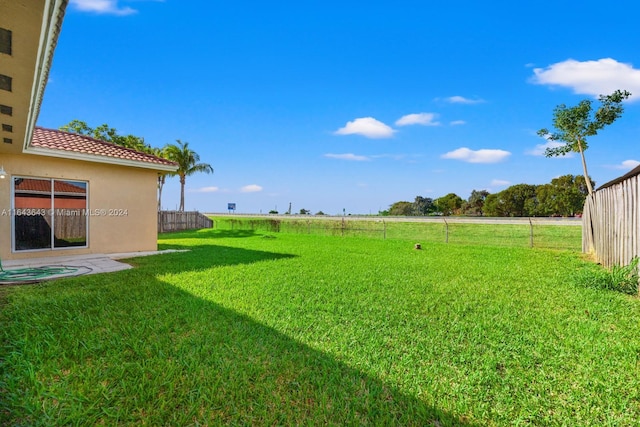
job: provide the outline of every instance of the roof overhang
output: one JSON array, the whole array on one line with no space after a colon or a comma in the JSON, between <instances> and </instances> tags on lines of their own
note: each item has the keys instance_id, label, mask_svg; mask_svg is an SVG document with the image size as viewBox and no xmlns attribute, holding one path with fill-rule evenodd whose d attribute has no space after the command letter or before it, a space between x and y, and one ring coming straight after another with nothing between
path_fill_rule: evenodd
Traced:
<instances>
[{"instance_id":1,"label":"roof overhang","mask_svg":"<svg viewBox=\"0 0 640 427\"><path fill-rule=\"evenodd\" d=\"M5 82L9 81L9 90L0 89L0 148L0 154L29 154L150 169L162 172L174 172L178 167L152 163L36 147L31 145L35 126L38 118L56 46L61 29L68 0L0 0L0 29L3 33L0 48L0 74Z\"/></svg>"},{"instance_id":2,"label":"roof overhang","mask_svg":"<svg viewBox=\"0 0 640 427\"><path fill-rule=\"evenodd\" d=\"M0 121L3 125L0 129L0 153L18 154L29 149L34 127L37 120L52 61L55 48L62 24L68 0L0 0L0 28L8 34L9 52L0 53L0 72L10 83L9 91L0 89L0 100L4 113L0 113Z\"/></svg>"},{"instance_id":3,"label":"roof overhang","mask_svg":"<svg viewBox=\"0 0 640 427\"><path fill-rule=\"evenodd\" d=\"M175 172L179 166L175 165L166 165L154 163L150 163L132 160L124 159L73 152L30 146L25 152L25 153L59 158L108 164L140 168L151 169L160 172Z\"/></svg>"}]
</instances>

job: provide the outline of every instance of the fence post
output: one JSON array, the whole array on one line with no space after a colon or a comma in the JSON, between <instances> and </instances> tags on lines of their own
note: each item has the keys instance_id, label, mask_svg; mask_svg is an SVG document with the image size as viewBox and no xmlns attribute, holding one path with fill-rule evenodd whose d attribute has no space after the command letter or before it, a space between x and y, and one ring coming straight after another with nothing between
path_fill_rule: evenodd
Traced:
<instances>
[{"instance_id":1,"label":"fence post","mask_svg":"<svg viewBox=\"0 0 640 427\"><path fill-rule=\"evenodd\" d=\"M386 240L386 223L384 219L382 220L383 224L383 240Z\"/></svg>"},{"instance_id":2,"label":"fence post","mask_svg":"<svg viewBox=\"0 0 640 427\"><path fill-rule=\"evenodd\" d=\"M530 228L530 247L533 248L534 246L534 239L533 226L531 218L529 218Z\"/></svg>"},{"instance_id":3,"label":"fence post","mask_svg":"<svg viewBox=\"0 0 640 427\"><path fill-rule=\"evenodd\" d=\"M443 217L443 220L445 224L445 243L448 243L449 239L449 234L448 221L447 223L446 218Z\"/></svg>"}]
</instances>

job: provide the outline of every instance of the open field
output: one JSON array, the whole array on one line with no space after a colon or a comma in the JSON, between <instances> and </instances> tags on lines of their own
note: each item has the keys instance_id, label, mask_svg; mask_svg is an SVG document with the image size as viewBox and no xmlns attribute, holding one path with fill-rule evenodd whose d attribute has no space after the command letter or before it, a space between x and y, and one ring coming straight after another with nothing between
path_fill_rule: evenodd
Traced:
<instances>
[{"instance_id":1,"label":"open field","mask_svg":"<svg viewBox=\"0 0 640 427\"><path fill-rule=\"evenodd\" d=\"M408 239L420 243L476 244L496 246L529 247L553 249L581 250L581 242L582 224L580 219L552 218L491 218L449 217L402 217L356 216L352 217L281 215L226 215L209 217L214 220L214 227L219 230L236 230L342 236L354 236L384 239Z\"/></svg>"},{"instance_id":2,"label":"open field","mask_svg":"<svg viewBox=\"0 0 640 427\"><path fill-rule=\"evenodd\" d=\"M219 229L161 235L160 248L188 248L190 252L135 259L136 269L109 274L64 279L39 286L0 287L0 425L434 425L536 425L633 426L640 417L640 301L634 297L584 286L583 278L600 271L575 251L492 245L425 243L422 250L413 250L414 240ZM558 231L552 240L574 239Z\"/></svg>"}]
</instances>

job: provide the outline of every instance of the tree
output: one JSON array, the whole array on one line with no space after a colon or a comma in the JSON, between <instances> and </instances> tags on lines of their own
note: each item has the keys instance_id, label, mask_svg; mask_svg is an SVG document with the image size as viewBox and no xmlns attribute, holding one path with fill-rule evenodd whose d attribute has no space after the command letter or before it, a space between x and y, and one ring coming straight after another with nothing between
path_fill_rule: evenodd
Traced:
<instances>
[{"instance_id":1,"label":"tree","mask_svg":"<svg viewBox=\"0 0 640 427\"><path fill-rule=\"evenodd\" d=\"M458 212L462 206L463 200L459 196L454 193L449 193L447 195L434 200L434 204L439 212L446 216L452 215Z\"/></svg>"},{"instance_id":2,"label":"tree","mask_svg":"<svg viewBox=\"0 0 640 427\"><path fill-rule=\"evenodd\" d=\"M568 107L564 104L558 105L553 111L553 122L556 132L551 132L545 128L539 130L538 135L545 137L548 141L557 142L565 143L557 147L547 148L544 154L548 157L563 156L571 152L580 153L585 181L590 196L594 191L588 174L585 153L588 146L586 137L595 136L599 130L612 123L622 115L623 109L622 102L632 94L627 91L617 90L609 95L600 95L598 99L602 105L593 113L591 100L582 100L576 107Z\"/></svg>"},{"instance_id":3,"label":"tree","mask_svg":"<svg viewBox=\"0 0 640 427\"><path fill-rule=\"evenodd\" d=\"M534 216L537 207L536 190L536 186L528 184L518 184L509 187L501 192L498 195L503 207L503 216L519 217Z\"/></svg>"},{"instance_id":4,"label":"tree","mask_svg":"<svg viewBox=\"0 0 640 427\"><path fill-rule=\"evenodd\" d=\"M394 216L411 216L414 210L413 203L406 201L399 201L390 206L389 211L388 209L388 214Z\"/></svg>"},{"instance_id":5,"label":"tree","mask_svg":"<svg viewBox=\"0 0 640 427\"><path fill-rule=\"evenodd\" d=\"M167 176L172 176L176 174L172 172L159 172L158 175L157 188L158 186L158 206L157 208L159 212L162 209L161 204L162 192ZM166 151L166 146L162 148L153 148L150 154L152 154L158 157L168 159L168 155Z\"/></svg>"},{"instance_id":6,"label":"tree","mask_svg":"<svg viewBox=\"0 0 640 427\"><path fill-rule=\"evenodd\" d=\"M434 211L435 207L433 199L429 198L425 198L421 196L416 196L415 201L414 199L413 205L414 215L428 215Z\"/></svg>"},{"instance_id":7,"label":"tree","mask_svg":"<svg viewBox=\"0 0 640 427\"><path fill-rule=\"evenodd\" d=\"M60 130L68 132L91 137L95 139L115 144L123 147L150 154L154 154L154 148L144 142L144 138L132 135L120 135L115 128L111 127L107 124L103 124L95 128L91 128L86 122L75 119L69 123L60 127Z\"/></svg>"},{"instance_id":8,"label":"tree","mask_svg":"<svg viewBox=\"0 0 640 427\"><path fill-rule=\"evenodd\" d=\"M518 184L509 187L501 192L494 194L489 194L486 198L484 204L484 211L487 216L512 217L517 217L534 216L538 208L538 201L536 197L536 190L537 186L526 184Z\"/></svg>"},{"instance_id":9,"label":"tree","mask_svg":"<svg viewBox=\"0 0 640 427\"><path fill-rule=\"evenodd\" d=\"M494 193L488 195L485 200L483 206L483 213L485 216L496 217L504 216L504 211L499 197L499 193Z\"/></svg>"},{"instance_id":10,"label":"tree","mask_svg":"<svg viewBox=\"0 0 640 427\"><path fill-rule=\"evenodd\" d=\"M184 189L186 181L186 177L198 172L213 173L213 168L208 163L199 163L200 159L199 155L194 151L190 149L187 142L183 142L180 140L176 140L176 144L169 144L164 148L168 159L177 163L178 164L178 168L175 174L179 176L181 187L180 202L179 211L184 211Z\"/></svg>"},{"instance_id":11,"label":"tree","mask_svg":"<svg viewBox=\"0 0 640 427\"><path fill-rule=\"evenodd\" d=\"M464 205L463 208L464 213L470 215L476 215L483 216L483 209L485 202L486 198L489 196L489 192L486 190L472 190L470 197Z\"/></svg>"},{"instance_id":12,"label":"tree","mask_svg":"<svg viewBox=\"0 0 640 427\"><path fill-rule=\"evenodd\" d=\"M552 179L551 183L539 186L536 191L536 195L539 202L537 215L548 215L573 216L582 212L585 199L588 193L588 189L583 176L580 175L576 176L568 174ZM593 188L594 183L590 182Z\"/></svg>"}]
</instances>

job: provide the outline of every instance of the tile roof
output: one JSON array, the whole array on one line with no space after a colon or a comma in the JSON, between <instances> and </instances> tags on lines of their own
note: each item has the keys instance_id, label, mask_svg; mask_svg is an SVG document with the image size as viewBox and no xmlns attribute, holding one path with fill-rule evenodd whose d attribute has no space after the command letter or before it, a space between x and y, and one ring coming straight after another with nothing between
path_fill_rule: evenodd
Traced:
<instances>
[{"instance_id":1,"label":"tile roof","mask_svg":"<svg viewBox=\"0 0 640 427\"><path fill-rule=\"evenodd\" d=\"M88 136L75 134L57 130L35 127L31 143L32 147L76 153L109 158L116 160L124 160L164 166L175 166L175 163L159 157L127 148L111 143L95 139Z\"/></svg>"}]
</instances>

